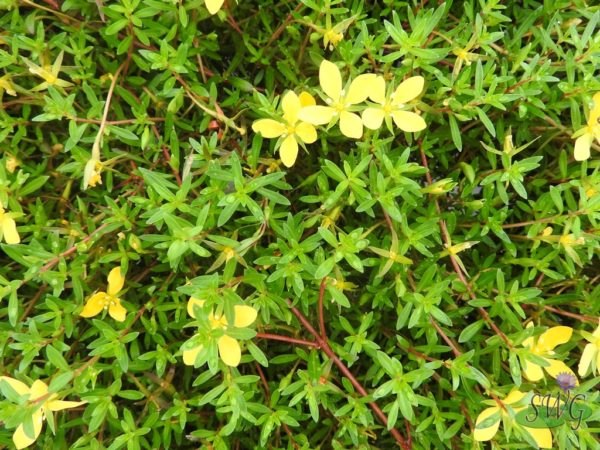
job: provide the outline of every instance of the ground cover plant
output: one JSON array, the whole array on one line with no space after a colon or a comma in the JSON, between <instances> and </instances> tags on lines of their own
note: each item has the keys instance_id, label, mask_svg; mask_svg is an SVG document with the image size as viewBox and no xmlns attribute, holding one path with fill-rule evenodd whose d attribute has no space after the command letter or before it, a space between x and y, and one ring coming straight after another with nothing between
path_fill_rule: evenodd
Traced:
<instances>
[{"instance_id":1,"label":"ground cover plant","mask_svg":"<svg viewBox=\"0 0 600 450\"><path fill-rule=\"evenodd\" d=\"M49 0L0 0L0 444L1 448L268 449L598 448L600 345L599 229L600 211L600 77L600 7L586 1L422 1Z\"/></svg>"}]
</instances>

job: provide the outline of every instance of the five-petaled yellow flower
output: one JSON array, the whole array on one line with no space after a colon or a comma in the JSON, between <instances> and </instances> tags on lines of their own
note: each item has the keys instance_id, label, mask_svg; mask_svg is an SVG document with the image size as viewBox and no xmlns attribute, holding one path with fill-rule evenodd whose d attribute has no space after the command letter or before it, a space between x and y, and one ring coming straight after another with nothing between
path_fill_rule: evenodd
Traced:
<instances>
[{"instance_id":1,"label":"five-petaled yellow flower","mask_svg":"<svg viewBox=\"0 0 600 450\"><path fill-rule=\"evenodd\" d=\"M218 338L217 344L220 357L225 364L232 367L238 366L241 359L241 349L238 341L234 338L227 335L227 330L229 326L228 322L224 315L215 315L212 310L208 315L208 319L212 329L220 328L225 332L222 336ZM234 305L234 327L242 328L250 325L256 320L257 312L253 307L245 305ZM183 350L183 360L186 365L194 365L197 357L203 347L201 345L190 350ZM187 309L190 316L195 318L194 305L203 306L204 301L191 297L188 302Z\"/></svg>"},{"instance_id":2,"label":"five-petaled yellow flower","mask_svg":"<svg viewBox=\"0 0 600 450\"><path fill-rule=\"evenodd\" d=\"M217 13L221 8L224 3L224 0L205 0L205 5L210 14L213 15Z\"/></svg>"},{"instance_id":3,"label":"five-petaled yellow flower","mask_svg":"<svg viewBox=\"0 0 600 450\"><path fill-rule=\"evenodd\" d=\"M20 243L20 237L17 230L16 223L13 217L12 213L7 213L4 208L2 202L0 202L0 242L3 237L7 244L16 244Z\"/></svg>"},{"instance_id":4,"label":"five-petaled yellow flower","mask_svg":"<svg viewBox=\"0 0 600 450\"><path fill-rule=\"evenodd\" d=\"M21 396L25 395L29 395L29 402L38 404L38 409L34 412L32 417L33 427L33 435L28 435L25 431L23 424L19 425L13 435L13 441L17 449L23 449L33 444L40 434L44 420L53 412L76 407L86 403L81 401L79 402L57 400L58 394L49 394L48 387L44 382L37 380L32 383L31 388L22 382L18 380L5 376L0 376L0 381L6 381L14 391Z\"/></svg>"},{"instance_id":5,"label":"five-petaled yellow flower","mask_svg":"<svg viewBox=\"0 0 600 450\"><path fill-rule=\"evenodd\" d=\"M554 348L569 341L572 335L573 329L565 326L557 326L549 329L537 338L529 337L523 342L523 346L528 348L531 353L544 359L550 365L543 367L552 378L556 378L558 374L566 372L572 375L577 380L575 373L565 364L561 361L552 358L555 353ZM523 360L523 370L527 379L531 381L538 381L544 378L542 367L527 360ZM529 322L528 328L532 327L533 323Z\"/></svg>"},{"instance_id":6,"label":"five-petaled yellow flower","mask_svg":"<svg viewBox=\"0 0 600 450\"><path fill-rule=\"evenodd\" d=\"M64 54L62 50L52 65L46 64L39 66L25 58L24 60L28 67L30 72L38 76L45 81L32 89L32 91L37 91L44 90L51 86L65 87L72 86L72 83L58 78L62 63Z\"/></svg>"},{"instance_id":7,"label":"five-petaled yellow flower","mask_svg":"<svg viewBox=\"0 0 600 450\"><path fill-rule=\"evenodd\" d=\"M362 74L355 78L350 84L347 90L343 88L341 74L336 64L323 59L319 71L319 79L321 88L327 97L326 102L329 106L308 106L302 109L298 116L302 120L317 125L333 123L339 120L340 131L347 137L358 139L362 137L363 131L363 124L361 118L353 112L353 106L362 102L366 99L373 88L377 77L375 74Z\"/></svg>"},{"instance_id":8,"label":"five-petaled yellow flower","mask_svg":"<svg viewBox=\"0 0 600 450\"><path fill-rule=\"evenodd\" d=\"M586 126L576 132L574 136L578 136L575 142L574 156L577 161L587 160L590 156L590 149L594 139L595 138L600 144L600 91L593 96L593 107L590 112L589 118Z\"/></svg>"},{"instance_id":9,"label":"five-petaled yellow flower","mask_svg":"<svg viewBox=\"0 0 600 450\"><path fill-rule=\"evenodd\" d=\"M295 163L298 152L298 141L309 144L314 143L317 139L317 134L313 125L298 119L298 115L302 108L309 106L315 105L315 100L310 94L303 92L298 96L293 91L289 91L283 97L281 102L283 113L282 119L279 121L271 119L261 119L254 122L252 126L253 131L259 133L266 138L284 138L279 148L280 157L286 167L290 167Z\"/></svg>"},{"instance_id":10,"label":"five-petaled yellow flower","mask_svg":"<svg viewBox=\"0 0 600 450\"><path fill-rule=\"evenodd\" d=\"M588 338L589 343L585 346L578 369L579 376L586 376L590 370L595 374L600 373L600 322L599 325L591 336L591 338Z\"/></svg>"},{"instance_id":11,"label":"five-petaled yellow flower","mask_svg":"<svg viewBox=\"0 0 600 450\"><path fill-rule=\"evenodd\" d=\"M499 406L490 407L483 410L479 415L476 421L476 427L474 431L474 439L477 441L489 441L497 434L502 417L515 424L513 417L509 412L511 409L514 414L526 407L511 407L510 405L517 403L523 399L527 394L514 389L503 401L503 403L507 409L506 411ZM523 427L533 438L540 448L552 448L552 434L548 428L535 428ZM498 420L491 425L485 428L477 428L477 426L495 414L498 414Z\"/></svg>"},{"instance_id":12,"label":"five-petaled yellow flower","mask_svg":"<svg viewBox=\"0 0 600 450\"><path fill-rule=\"evenodd\" d=\"M406 111L407 103L414 99L421 94L424 84L424 79L420 76L411 77L402 82L388 98L386 95L385 79L381 76L377 76L369 93L369 98L379 106L371 106L365 109L362 114L363 123L366 127L374 130L380 128L384 119L392 118L398 128L407 132L417 132L426 128L426 124L422 117L414 112Z\"/></svg>"},{"instance_id":13,"label":"five-petaled yellow flower","mask_svg":"<svg viewBox=\"0 0 600 450\"><path fill-rule=\"evenodd\" d=\"M107 309L110 316L114 319L120 322L124 321L126 317L126 310L121 304L120 300L117 295L123 287L125 280L121 272L121 268L117 267L112 269L108 276L108 287L107 292L98 292L92 295L88 300L83 310L80 315L86 318L93 317L100 313L103 309Z\"/></svg>"}]
</instances>

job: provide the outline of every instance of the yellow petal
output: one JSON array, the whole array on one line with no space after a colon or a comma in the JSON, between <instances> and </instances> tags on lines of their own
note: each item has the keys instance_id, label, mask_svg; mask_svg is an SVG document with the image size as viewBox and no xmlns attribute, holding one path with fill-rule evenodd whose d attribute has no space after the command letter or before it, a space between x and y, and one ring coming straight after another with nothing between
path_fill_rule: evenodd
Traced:
<instances>
[{"instance_id":1,"label":"yellow petal","mask_svg":"<svg viewBox=\"0 0 600 450\"><path fill-rule=\"evenodd\" d=\"M342 83L341 74L337 66L333 63L324 59L320 64L319 75L320 85L325 94L335 102L339 100L342 88Z\"/></svg>"},{"instance_id":2,"label":"yellow petal","mask_svg":"<svg viewBox=\"0 0 600 450\"><path fill-rule=\"evenodd\" d=\"M301 140L303 142L308 144L313 143L317 140L317 134L316 130L313 125L305 122L300 122L295 128L295 133Z\"/></svg>"},{"instance_id":3,"label":"yellow petal","mask_svg":"<svg viewBox=\"0 0 600 450\"><path fill-rule=\"evenodd\" d=\"M379 83L376 79L380 78L374 74L364 74L355 78L350 85L348 92L345 98L345 103L352 105L360 103L366 100L372 90L376 88Z\"/></svg>"},{"instance_id":4,"label":"yellow petal","mask_svg":"<svg viewBox=\"0 0 600 450\"><path fill-rule=\"evenodd\" d=\"M108 276L108 288L107 292L110 296L114 296L122 290L125 280L126 279L122 276L121 267L116 267L111 270Z\"/></svg>"},{"instance_id":5,"label":"yellow petal","mask_svg":"<svg viewBox=\"0 0 600 450\"><path fill-rule=\"evenodd\" d=\"M298 115L298 118L303 121L315 125L319 125L328 124L333 118L335 113L335 109L327 106L308 106L301 109Z\"/></svg>"},{"instance_id":6,"label":"yellow petal","mask_svg":"<svg viewBox=\"0 0 600 450\"><path fill-rule=\"evenodd\" d=\"M297 157L298 151L298 145L294 135L288 135L284 140L282 144L279 149L280 157L282 161L286 167L291 167L295 162Z\"/></svg>"},{"instance_id":7,"label":"yellow petal","mask_svg":"<svg viewBox=\"0 0 600 450\"><path fill-rule=\"evenodd\" d=\"M299 98L302 107L317 105L315 99L312 95L307 92L304 91L300 93Z\"/></svg>"},{"instance_id":8,"label":"yellow petal","mask_svg":"<svg viewBox=\"0 0 600 450\"><path fill-rule=\"evenodd\" d=\"M586 345L582 354L580 362L578 368L578 374L583 377L587 375L593 358L597 355L598 349L595 345L590 343Z\"/></svg>"},{"instance_id":9,"label":"yellow petal","mask_svg":"<svg viewBox=\"0 0 600 450\"><path fill-rule=\"evenodd\" d=\"M24 383L20 381L10 377L4 376L0 376L0 381L4 381L7 382L16 393L21 396L29 393L30 392L30 388Z\"/></svg>"},{"instance_id":10,"label":"yellow petal","mask_svg":"<svg viewBox=\"0 0 600 450\"><path fill-rule=\"evenodd\" d=\"M386 102L385 91L385 79L381 76L377 76L370 87L369 98L373 101L382 105Z\"/></svg>"},{"instance_id":11,"label":"yellow petal","mask_svg":"<svg viewBox=\"0 0 600 450\"><path fill-rule=\"evenodd\" d=\"M284 124L274 120L270 119L261 119L256 121L252 124L252 128L255 133L260 133L263 137L268 138L275 138L280 136L287 130Z\"/></svg>"},{"instance_id":12,"label":"yellow petal","mask_svg":"<svg viewBox=\"0 0 600 450\"><path fill-rule=\"evenodd\" d=\"M526 361L523 370L526 378L530 381L537 381L541 380L544 376L542 368L540 366L530 362L531 361Z\"/></svg>"},{"instance_id":13,"label":"yellow petal","mask_svg":"<svg viewBox=\"0 0 600 450\"><path fill-rule=\"evenodd\" d=\"M31 387L29 400L34 401L39 399L47 394L48 394L48 387L45 383L40 380L35 380L32 385Z\"/></svg>"},{"instance_id":14,"label":"yellow petal","mask_svg":"<svg viewBox=\"0 0 600 450\"><path fill-rule=\"evenodd\" d=\"M193 318L196 318L194 312L194 306L198 306L201 307L204 305L205 301L200 299L197 299L193 297L190 297L187 304L187 311L189 315Z\"/></svg>"},{"instance_id":15,"label":"yellow petal","mask_svg":"<svg viewBox=\"0 0 600 450\"><path fill-rule=\"evenodd\" d=\"M524 393L518 390L512 390L506 397L503 402L506 404L511 404L519 402L522 398L526 396L526 393Z\"/></svg>"},{"instance_id":16,"label":"yellow petal","mask_svg":"<svg viewBox=\"0 0 600 450\"><path fill-rule=\"evenodd\" d=\"M224 0L205 0L205 5L210 14L213 15L217 13L220 9L222 6L224 2Z\"/></svg>"},{"instance_id":17,"label":"yellow petal","mask_svg":"<svg viewBox=\"0 0 600 450\"><path fill-rule=\"evenodd\" d=\"M572 375L576 381L576 384L578 384L578 380L576 374L563 362L559 360L547 359L550 364L549 366L543 367L546 371L552 378L556 378L560 373L568 373Z\"/></svg>"},{"instance_id":18,"label":"yellow petal","mask_svg":"<svg viewBox=\"0 0 600 450\"><path fill-rule=\"evenodd\" d=\"M494 437L498 430L500 423L500 417L498 417L498 421L491 426L487 428L480 429L474 428L474 439L477 441L489 441ZM476 421L476 426L498 412L498 407L491 407L482 411L479 415Z\"/></svg>"},{"instance_id":19,"label":"yellow petal","mask_svg":"<svg viewBox=\"0 0 600 450\"><path fill-rule=\"evenodd\" d=\"M33 428L34 436L29 436L25 434L24 426L21 424L15 431L13 435L13 441L17 449L22 449L27 447L34 443L38 437L41 432L43 421L42 409L38 409L32 416Z\"/></svg>"},{"instance_id":20,"label":"yellow petal","mask_svg":"<svg viewBox=\"0 0 600 450\"><path fill-rule=\"evenodd\" d=\"M118 298L114 298L114 303L112 303L109 307L109 315L114 319L120 322L122 322L125 320L127 311L121 304L119 299Z\"/></svg>"},{"instance_id":21,"label":"yellow petal","mask_svg":"<svg viewBox=\"0 0 600 450\"><path fill-rule=\"evenodd\" d=\"M347 111L342 111L340 114L340 120L339 122L340 130L345 136L356 139L361 139L363 132L363 124L361 118L357 114L351 113Z\"/></svg>"},{"instance_id":22,"label":"yellow petal","mask_svg":"<svg viewBox=\"0 0 600 450\"><path fill-rule=\"evenodd\" d=\"M199 354L203 347L202 345L199 346L190 350L187 350L183 351L183 360L186 365L194 366L198 354Z\"/></svg>"},{"instance_id":23,"label":"yellow petal","mask_svg":"<svg viewBox=\"0 0 600 450\"><path fill-rule=\"evenodd\" d=\"M282 103L283 117L285 121L292 125L296 123L298 113L302 106L299 98L293 91L289 91L282 97Z\"/></svg>"},{"instance_id":24,"label":"yellow petal","mask_svg":"<svg viewBox=\"0 0 600 450\"><path fill-rule=\"evenodd\" d=\"M58 411L66 409L73 408L77 407L86 403L85 401L81 401L77 402L73 401L68 401L56 400L47 403L47 407L52 411Z\"/></svg>"},{"instance_id":25,"label":"yellow petal","mask_svg":"<svg viewBox=\"0 0 600 450\"><path fill-rule=\"evenodd\" d=\"M241 350L239 344L236 339L226 335L224 335L219 338L218 342L218 346L219 352L221 358L225 364L232 367L236 367L240 363L241 357Z\"/></svg>"},{"instance_id":26,"label":"yellow petal","mask_svg":"<svg viewBox=\"0 0 600 450\"><path fill-rule=\"evenodd\" d=\"M416 77L411 77L405 80L398 86L393 95L392 99L392 103L396 105L400 104L404 104L412 100L421 94L424 84L424 78L420 76L414 76Z\"/></svg>"},{"instance_id":27,"label":"yellow petal","mask_svg":"<svg viewBox=\"0 0 600 450\"><path fill-rule=\"evenodd\" d=\"M596 359L596 366L595 373L597 373L600 369L600 351L598 351Z\"/></svg>"},{"instance_id":28,"label":"yellow petal","mask_svg":"<svg viewBox=\"0 0 600 450\"><path fill-rule=\"evenodd\" d=\"M90 297L87 301L83 310L80 315L82 317L87 318L95 316L101 312L104 307L106 300L108 296L106 292L98 292Z\"/></svg>"},{"instance_id":29,"label":"yellow petal","mask_svg":"<svg viewBox=\"0 0 600 450\"><path fill-rule=\"evenodd\" d=\"M417 132L422 130L426 128L426 124L422 117L412 112L404 111L392 111L392 117L396 125L402 130L408 132Z\"/></svg>"},{"instance_id":30,"label":"yellow petal","mask_svg":"<svg viewBox=\"0 0 600 450\"><path fill-rule=\"evenodd\" d=\"M593 141L593 134L587 133L576 139L575 144L574 153L574 157L576 161L581 161L589 159L590 155L590 151L591 145Z\"/></svg>"},{"instance_id":31,"label":"yellow petal","mask_svg":"<svg viewBox=\"0 0 600 450\"><path fill-rule=\"evenodd\" d=\"M546 352L552 350L557 346L565 343L569 341L572 335L573 330L571 327L563 326L557 326L549 329L540 336L537 343L536 348L541 352Z\"/></svg>"},{"instance_id":32,"label":"yellow petal","mask_svg":"<svg viewBox=\"0 0 600 450\"><path fill-rule=\"evenodd\" d=\"M364 110L362 114L362 119L364 126L370 129L374 130L380 128L383 122L385 115L384 109L380 108L369 107Z\"/></svg>"},{"instance_id":33,"label":"yellow petal","mask_svg":"<svg viewBox=\"0 0 600 450\"><path fill-rule=\"evenodd\" d=\"M234 327L246 327L252 324L256 320L257 316L257 310L250 306L244 305L236 305L234 308L235 317L234 320Z\"/></svg>"},{"instance_id":34,"label":"yellow petal","mask_svg":"<svg viewBox=\"0 0 600 450\"><path fill-rule=\"evenodd\" d=\"M600 323L599 325L593 333L593 336L596 337L600 337Z\"/></svg>"},{"instance_id":35,"label":"yellow petal","mask_svg":"<svg viewBox=\"0 0 600 450\"><path fill-rule=\"evenodd\" d=\"M17 230L15 220L5 215L2 221L2 230L5 241L9 244L16 244L20 243L20 238Z\"/></svg>"},{"instance_id":36,"label":"yellow petal","mask_svg":"<svg viewBox=\"0 0 600 450\"><path fill-rule=\"evenodd\" d=\"M548 449L552 448L552 436L551 431L547 428L535 428L523 427L534 439L537 443L538 447Z\"/></svg>"}]
</instances>

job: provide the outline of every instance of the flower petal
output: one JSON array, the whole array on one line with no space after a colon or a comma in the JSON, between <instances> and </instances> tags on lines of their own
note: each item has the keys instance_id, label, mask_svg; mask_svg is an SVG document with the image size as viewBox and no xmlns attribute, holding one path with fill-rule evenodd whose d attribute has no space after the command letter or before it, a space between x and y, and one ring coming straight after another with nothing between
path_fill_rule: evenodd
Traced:
<instances>
[{"instance_id":1,"label":"flower petal","mask_svg":"<svg viewBox=\"0 0 600 450\"><path fill-rule=\"evenodd\" d=\"M311 106L316 105L316 101L314 97L312 95L305 91L304 91L300 93L299 98L302 107Z\"/></svg>"},{"instance_id":2,"label":"flower petal","mask_svg":"<svg viewBox=\"0 0 600 450\"><path fill-rule=\"evenodd\" d=\"M593 336L596 337L600 337L600 323L599 325L595 330L593 333Z\"/></svg>"},{"instance_id":3,"label":"flower petal","mask_svg":"<svg viewBox=\"0 0 600 450\"><path fill-rule=\"evenodd\" d=\"M296 160L298 152L298 145L294 135L288 135L284 140L282 144L279 149L280 158L286 167L292 167Z\"/></svg>"},{"instance_id":4,"label":"flower petal","mask_svg":"<svg viewBox=\"0 0 600 450\"><path fill-rule=\"evenodd\" d=\"M15 392L21 396L29 393L30 392L30 388L24 383L16 379L10 377L4 376L0 376L0 381L4 381L8 383Z\"/></svg>"},{"instance_id":5,"label":"flower petal","mask_svg":"<svg viewBox=\"0 0 600 450\"><path fill-rule=\"evenodd\" d=\"M86 403L85 401L78 401L80 402L72 401L68 401L56 400L47 403L47 407L52 411L58 411L66 409L73 408L77 407Z\"/></svg>"},{"instance_id":6,"label":"flower petal","mask_svg":"<svg viewBox=\"0 0 600 450\"><path fill-rule=\"evenodd\" d=\"M494 437L498 430L500 423L500 417L498 417L498 421L491 426L487 428L480 429L474 428L474 439L477 441L489 441ZM477 418L476 422L476 426L484 421L493 415L498 412L498 407L490 407L482 411Z\"/></svg>"},{"instance_id":7,"label":"flower petal","mask_svg":"<svg viewBox=\"0 0 600 450\"><path fill-rule=\"evenodd\" d=\"M334 108L326 106L308 106L301 109L298 115L298 118L303 121L315 125L320 125L327 124L331 121L334 116L335 112L336 112Z\"/></svg>"},{"instance_id":8,"label":"flower petal","mask_svg":"<svg viewBox=\"0 0 600 450\"><path fill-rule=\"evenodd\" d=\"M31 387L29 400L31 401L35 401L47 395L48 393L48 387L45 383L40 380L35 380L32 385Z\"/></svg>"},{"instance_id":9,"label":"flower petal","mask_svg":"<svg viewBox=\"0 0 600 450\"><path fill-rule=\"evenodd\" d=\"M257 316L257 310L250 306L246 305L235 305L234 308L235 317L234 320L234 327L246 327L252 324L256 320Z\"/></svg>"},{"instance_id":10,"label":"flower petal","mask_svg":"<svg viewBox=\"0 0 600 450\"><path fill-rule=\"evenodd\" d=\"M351 113L347 111L342 111L340 114L340 120L339 122L340 130L345 136L356 139L360 139L363 134L363 124L361 118L357 114Z\"/></svg>"},{"instance_id":11,"label":"flower petal","mask_svg":"<svg viewBox=\"0 0 600 450\"><path fill-rule=\"evenodd\" d=\"M362 119L364 126L370 129L374 130L380 128L383 122L385 115L384 109L380 108L369 107L364 110L362 114Z\"/></svg>"},{"instance_id":12,"label":"flower petal","mask_svg":"<svg viewBox=\"0 0 600 450\"><path fill-rule=\"evenodd\" d=\"M107 292L110 296L114 296L118 294L122 289L125 282L125 279L122 274L120 267L116 267L111 270L108 276L108 287Z\"/></svg>"},{"instance_id":13,"label":"flower petal","mask_svg":"<svg viewBox=\"0 0 600 450\"><path fill-rule=\"evenodd\" d=\"M593 134L587 133L576 139L575 143L574 152L574 157L576 161L581 161L586 160L590 158L590 151L591 145L593 141Z\"/></svg>"},{"instance_id":14,"label":"flower petal","mask_svg":"<svg viewBox=\"0 0 600 450\"><path fill-rule=\"evenodd\" d=\"M295 133L301 140L303 142L308 144L313 143L317 140L317 134L316 130L313 125L305 122L300 122L295 128Z\"/></svg>"},{"instance_id":15,"label":"flower petal","mask_svg":"<svg viewBox=\"0 0 600 450\"><path fill-rule=\"evenodd\" d=\"M541 352L546 352L552 350L557 346L565 343L569 341L572 335L573 330L571 327L563 326L557 326L549 329L540 336L537 343L536 348Z\"/></svg>"},{"instance_id":16,"label":"flower petal","mask_svg":"<svg viewBox=\"0 0 600 450\"><path fill-rule=\"evenodd\" d=\"M205 5L210 14L213 15L217 13L220 9L222 6L224 2L224 0L205 0Z\"/></svg>"},{"instance_id":17,"label":"flower petal","mask_svg":"<svg viewBox=\"0 0 600 450\"><path fill-rule=\"evenodd\" d=\"M591 363L593 359L598 353L598 349L595 345L590 343L586 345L582 354L580 362L578 368L578 374L582 377L586 376L589 370Z\"/></svg>"},{"instance_id":18,"label":"flower petal","mask_svg":"<svg viewBox=\"0 0 600 450\"><path fill-rule=\"evenodd\" d=\"M519 402L522 398L526 396L527 394L522 392L518 390L513 390L507 395L503 401L506 404L511 404Z\"/></svg>"},{"instance_id":19,"label":"flower petal","mask_svg":"<svg viewBox=\"0 0 600 450\"><path fill-rule=\"evenodd\" d=\"M15 431L13 435L13 441L17 449L22 449L27 447L34 443L38 437L41 432L43 421L43 417L41 408L32 415L33 429L34 435L30 436L26 435L23 424L19 425Z\"/></svg>"},{"instance_id":20,"label":"flower petal","mask_svg":"<svg viewBox=\"0 0 600 450\"><path fill-rule=\"evenodd\" d=\"M324 59L320 64L319 73L319 77L320 85L325 94L335 102L339 100L342 88L342 81L341 74L337 66L333 63Z\"/></svg>"},{"instance_id":21,"label":"flower petal","mask_svg":"<svg viewBox=\"0 0 600 450\"><path fill-rule=\"evenodd\" d=\"M286 131L286 127L283 123L270 119L261 119L256 121L252 124L252 128L255 133L259 133L265 138L275 138L280 136Z\"/></svg>"},{"instance_id":22,"label":"flower petal","mask_svg":"<svg viewBox=\"0 0 600 450\"><path fill-rule=\"evenodd\" d=\"M530 381L537 381L541 380L544 376L543 371L541 367L529 361L526 361L523 370L526 378Z\"/></svg>"},{"instance_id":23,"label":"flower petal","mask_svg":"<svg viewBox=\"0 0 600 450\"><path fill-rule=\"evenodd\" d=\"M392 111L392 117L396 125L402 130L406 132L417 132L422 130L426 128L426 124L423 118L415 113L407 111Z\"/></svg>"},{"instance_id":24,"label":"flower petal","mask_svg":"<svg viewBox=\"0 0 600 450\"><path fill-rule=\"evenodd\" d=\"M407 79L402 82L396 89L393 95L392 100L392 104L396 105L400 104L404 104L412 100L421 94L424 86L424 78L420 76L415 76Z\"/></svg>"},{"instance_id":25,"label":"flower petal","mask_svg":"<svg viewBox=\"0 0 600 450\"><path fill-rule=\"evenodd\" d=\"M560 373L567 373L572 375L576 381L577 384L579 384L576 374L563 362L559 360L547 359L550 364L549 366L543 367L546 371L552 378L556 378Z\"/></svg>"},{"instance_id":26,"label":"flower petal","mask_svg":"<svg viewBox=\"0 0 600 450\"><path fill-rule=\"evenodd\" d=\"M193 298L195 297L190 297L187 304L187 311L189 315L193 318L196 318L194 312L194 306L198 306L201 307L204 305L205 301L201 299Z\"/></svg>"},{"instance_id":27,"label":"flower petal","mask_svg":"<svg viewBox=\"0 0 600 450\"><path fill-rule=\"evenodd\" d=\"M106 298L107 298L108 294L104 292L98 292L90 297L87 301L82 312L80 314L81 317L87 318L95 316L101 312L104 307Z\"/></svg>"},{"instance_id":28,"label":"flower petal","mask_svg":"<svg viewBox=\"0 0 600 450\"><path fill-rule=\"evenodd\" d=\"M237 340L227 335L224 335L219 338L218 343L218 347L220 356L224 363L229 366L234 367L238 366L240 362L241 358L241 350L239 344Z\"/></svg>"},{"instance_id":29,"label":"flower petal","mask_svg":"<svg viewBox=\"0 0 600 450\"><path fill-rule=\"evenodd\" d=\"M348 90L348 93L345 98L345 103L352 105L360 103L366 100L370 92L375 89L379 83L376 79L381 78L374 74L361 74L352 81Z\"/></svg>"},{"instance_id":30,"label":"flower petal","mask_svg":"<svg viewBox=\"0 0 600 450\"><path fill-rule=\"evenodd\" d=\"M4 215L2 222L2 230L4 238L7 244L16 244L20 243L20 238L17 230L15 221L10 217Z\"/></svg>"},{"instance_id":31,"label":"flower petal","mask_svg":"<svg viewBox=\"0 0 600 450\"><path fill-rule=\"evenodd\" d=\"M283 117L285 121L292 125L296 123L298 113L302 106L299 97L293 91L289 91L282 97L282 103Z\"/></svg>"},{"instance_id":32,"label":"flower petal","mask_svg":"<svg viewBox=\"0 0 600 450\"><path fill-rule=\"evenodd\" d=\"M537 428L523 427L533 438L537 444L539 448L543 448L548 449L552 448L552 436L551 431L547 428Z\"/></svg>"},{"instance_id":33,"label":"flower petal","mask_svg":"<svg viewBox=\"0 0 600 450\"><path fill-rule=\"evenodd\" d=\"M112 303L109 307L109 315L114 319L120 322L126 321L125 320L127 311L121 304L119 299L118 298L114 298L114 303Z\"/></svg>"},{"instance_id":34,"label":"flower petal","mask_svg":"<svg viewBox=\"0 0 600 450\"><path fill-rule=\"evenodd\" d=\"M183 360L186 365L194 366L195 364L196 359L198 355L203 348L203 346L201 345L197 347L190 350L184 350L183 353Z\"/></svg>"},{"instance_id":35,"label":"flower petal","mask_svg":"<svg viewBox=\"0 0 600 450\"><path fill-rule=\"evenodd\" d=\"M387 101L385 96L386 92L385 85L385 79L381 76L377 76L370 87L369 98L373 101L382 105Z\"/></svg>"}]
</instances>

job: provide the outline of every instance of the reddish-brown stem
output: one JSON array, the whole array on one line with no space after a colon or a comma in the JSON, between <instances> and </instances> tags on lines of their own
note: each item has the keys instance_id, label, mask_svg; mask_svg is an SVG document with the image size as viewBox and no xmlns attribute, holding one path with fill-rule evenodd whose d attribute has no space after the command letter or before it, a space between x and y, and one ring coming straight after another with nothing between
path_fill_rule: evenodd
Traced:
<instances>
[{"instance_id":1,"label":"reddish-brown stem","mask_svg":"<svg viewBox=\"0 0 600 450\"><path fill-rule=\"evenodd\" d=\"M294 338L286 336L267 333L257 333L256 337L261 339L274 340L291 343L292 344L303 345L316 348L318 348L321 346L316 342L315 342Z\"/></svg>"},{"instance_id":2,"label":"reddish-brown stem","mask_svg":"<svg viewBox=\"0 0 600 450\"><path fill-rule=\"evenodd\" d=\"M324 318L324 311L323 302L325 293L326 283L326 278L323 278L320 284L319 296L318 300L319 318L319 323L321 336L324 341L327 341L327 337L326 332Z\"/></svg>"},{"instance_id":3,"label":"reddish-brown stem","mask_svg":"<svg viewBox=\"0 0 600 450\"><path fill-rule=\"evenodd\" d=\"M473 291L470 284L466 278L458 262L453 254L449 252L449 256L454 270L460 280L465 286L472 300L476 300L476 295ZM511 343L506 336L496 325L491 319L485 309L479 306L477 309L484 320L505 343L509 349L513 347ZM440 217L439 224L443 240L448 248L451 244L451 240L445 221L441 217L441 209L437 197L433 197L434 199L436 210ZM420 153L423 166L427 169L426 174L427 182L430 186L433 182L429 168L427 158L422 146L420 142L419 144Z\"/></svg>"},{"instance_id":4,"label":"reddish-brown stem","mask_svg":"<svg viewBox=\"0 0 600 450\"><path fill-rule=\"evenodd\" d=\"M278 39L285 29L293 19L293 13L299 12L302 7L304 3L300 2L296 7L293 12L290 12L286 18L277 29L273 34L267 43L264 48L269 47L274 41Z\"/></svg>"},{"instance_id":5,"label":"reddish-brown stem","mask_svg":"<svg viewBox=\"0 0 600 450\"><path fill-rule=\"evenodd\" d=\"M452 350L455 356L457 357L461 356L462 352L459 350L458 345L451 340L444 332L439 325L433 318L434 317L430 317L430 321L436 330L438 334L439 334Z\"/></svg>"},{"instance_id":6,"label":"reddish-brown stem","mask_svg":"<svg viewBox=\"0 0 600 450\"><path fill-rule=\"evenodd\" d=\"M585 321L593 323L597 323L598 319L590 316L573 313L566 311L547 305L543 308L556 314L557 314L576 319L581 321Z\"/></svg>"},{"instance_id":7,"label":"reddish-brown stem","mask_svg":"<svg viewBox=\"0 0 600 450\"><path fill-rule=\"evenodd\" d=\"M328 344L314 328L303 314L298 309L294 307L290 300L286 299L288 305L293 313L298 319L307 331L314 336L320 347L325 353L336 365L344 375L353 385L360 395L367 398L369 395L365 389L333 351ZM374 401L368 401L370 407L386 428L388 423L387 417ZM396 428L391 428L390 432L401 447L406 450L411 448L406 440Z\"/></svg>"}]
</instances>

